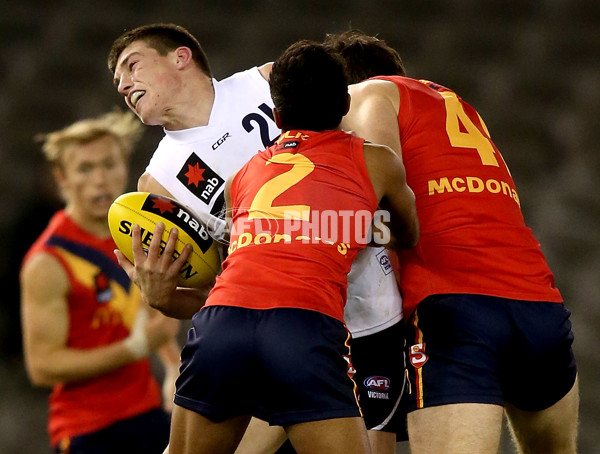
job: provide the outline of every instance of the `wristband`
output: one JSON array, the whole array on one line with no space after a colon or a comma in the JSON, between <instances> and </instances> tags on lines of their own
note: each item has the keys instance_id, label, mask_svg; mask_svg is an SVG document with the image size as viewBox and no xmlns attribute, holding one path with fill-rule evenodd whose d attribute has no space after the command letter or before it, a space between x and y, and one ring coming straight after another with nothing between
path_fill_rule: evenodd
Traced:
<instances>
[{"instance_id":1,"label":"wristband","mask_svg":"<svg viewBox=\"0 0 600 454\"><path fill-rule=\"evenodd\" d=\"M124 344L125 346L130 352L134 357L136 361L149 355L150 351L146 334L141 330L132 333L129 337L125 339Z\"/></svg>"}]
</instances>

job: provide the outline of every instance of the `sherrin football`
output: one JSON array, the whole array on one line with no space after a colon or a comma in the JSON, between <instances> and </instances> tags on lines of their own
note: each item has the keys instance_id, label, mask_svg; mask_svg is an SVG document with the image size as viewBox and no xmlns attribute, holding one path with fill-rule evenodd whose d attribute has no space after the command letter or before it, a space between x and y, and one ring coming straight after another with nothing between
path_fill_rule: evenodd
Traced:
<instances>
[{"instance_id":1,"label":"sherrin football","mask_svg":"<svg viewBox=\"0 0 600 454\"><path fill-rule=\"evenodd\" d=\"M132 226L137 223L140 227L142 247L147 250L149 246L157 223L163 222L165 226L161 243L161 253L164 248L168 239L170 230L175 226L178 230L178 240L172 259L178 258L186 244L192 244L193 252L181 268L179 278L179 285L183 287L200 287L212 281L220 270L220 263L218 245L209 234L205 226L185 207L173 199L146 192L131 192L119 196L112 204L108 213L108 221L111 234L118 248L130 261L134 263L132 248Z\"/></svg>"}]
</instances>

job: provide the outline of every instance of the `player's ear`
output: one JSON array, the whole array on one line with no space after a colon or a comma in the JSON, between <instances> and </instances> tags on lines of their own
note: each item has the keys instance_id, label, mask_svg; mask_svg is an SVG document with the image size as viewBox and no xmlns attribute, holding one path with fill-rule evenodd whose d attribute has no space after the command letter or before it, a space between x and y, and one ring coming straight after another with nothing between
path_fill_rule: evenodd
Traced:
<instances>
[{"instance_id":1,"label":"player's ear","mask_svg":"<svg viewBox=\"0 0 600 454\"><path fill-rule=\"evenodd\" d=\"M58 186L62 189L65 183L65 176L64 169L59 165L53 165L51 171L53 176Z\"/></svg>"},{"instance_id":2,"label":"player's ear","mask_svg":"<svg viewBox=\"0 0 600 454\"><path fill-rule=\"evenodd\" d=\"M177 47L174 52L176 64L178 69L182 69L193 63L193 59L192 52L190 48L185 46Z\"/></svg>"},{"instance_id":3,"label":"player's ear","mask_svg":"<svg viewBox=\"0 0 600 454\"><path fill-rule=\"evenodd\" d=\"M63 200L67 201L68 199L67 178L64 170L61 165L54 165L51 170L53 176L58 188L58 191Z\"/></svg>"},{"instance_id":4,"label":"player's ear","mask_svg":"<svg viewBox=\"0 0 600 454\"><path fill-rule=\"evenodd\" d=\"M277 127L280 129L283 129L282 122L281 118L277 109L275 108L273 108L274 119Z\"/></svg>"}]
</instances>

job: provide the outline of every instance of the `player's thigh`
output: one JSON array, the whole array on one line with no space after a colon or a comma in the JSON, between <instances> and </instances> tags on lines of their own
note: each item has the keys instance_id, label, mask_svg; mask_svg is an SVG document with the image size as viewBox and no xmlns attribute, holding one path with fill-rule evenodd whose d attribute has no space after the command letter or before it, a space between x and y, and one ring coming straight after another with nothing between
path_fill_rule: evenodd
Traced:
<instances>
[{"instance_id":1,"label":"player's thigh","mask_svg":"<svg viewBox=\"0 0 600 454\"><path fill-rule=\"evenodd\" d=\"M379 430L368 430L367 432L372 454L396 454L396 434L392 432L387 432Z\"/></svg>"},{"instance_id":2,"label":"player's thigh","mask_svg":"<svg viewBox=\"0 0 600 454\"><path fill-rule=\"evenodd\" d=\"M286 427L286 431L291 442L294 448L298 454L368 454L371 452L366 429L363 419L358 417L352 417L350 418L339 418L301 423Z\"/></svg>"},{"instance_id":3,"label":"player's thigh","mask_svg":"<svg viewBox=\"0 0 600 454\"><path fill-rule=\"evenodd\" d=\"M424 408L409 413L407 417L411 454L428 454L433 453L456 454L472 453L485 454L496 454L499 448L503 416L503 406L487 404L461 403Z\"/></svg>"},{"instance_id":4,"label":"player's thigh","mask_svg":"<svg viewBox=\"0 0 600 454\"><path fill-rule=\"evenodd\" d=\"M286 440L287 436L284 430L281 426L270 426L268 422L256 418L252 418L248 427L238 447L235 452L237 454L274 454L283 444Z\"/></svg>"},{"instance_id":5,"label":"player's thigh","mask_svg":"<svg viewBox=\"0 0 600 454\"><path fill-rule=\"evenodd\" d=\"M406 389L406 381L404 347L404 321L400 322L382 331L362 337L352 339L351 346L351 360L356 370L355 379L359 393L359 400L367 428L371 432L380 431L397 435L397 440L406 440L406 409L403 397ZM379 438L390 438L383 435Z\"/></svg>"},{"instance_id":6,"label":"player's thigh","mask_svg":"<svg viewBox=\"0 0 600 454\"><path fill-rule=\"evenodd\" d=\"M576 381L571 390L560 400L549 408L539 411L523 411L510 404L506 404L506 411L513 438L523 454L550 454L559 453L568 454L576 452L579 400L578 380Z\"/></svg>"},{"instance_id":7,"label":"player's thigh","mask_svg":"<svg viewBox=\"0 0 600 454\"><path fill-rule=\"evenodd\" d=\"M250 416L242 416L231 418L221 422L214 422L202 415L191 410L175 405L173 410L169 448L169 454L232 454L239 443L250 420Z\"/></svg>"}]
</instances>

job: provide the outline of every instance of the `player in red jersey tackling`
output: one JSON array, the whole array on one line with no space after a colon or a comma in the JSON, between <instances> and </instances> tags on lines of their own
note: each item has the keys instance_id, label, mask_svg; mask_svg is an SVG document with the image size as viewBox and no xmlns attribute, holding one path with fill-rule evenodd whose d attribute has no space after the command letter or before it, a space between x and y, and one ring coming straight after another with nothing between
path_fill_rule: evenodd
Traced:
<instances>
[{"instance_id":1,"label":"player in red jersey tackling","mask_svg":"<svg viewBox=\"0 0 600 454\"><path fill-rule=\"evenodd\" d=\"M207 227L214 238L221 239L224 228L224 188L226 180L259 151L271 145L281 132L274 122L268 80L272 62L248 69L221 80L212 77L208 58L197 39L187 30L177 24L144 24L126 32L113 41L108 60L115 86L127 105L144 123L163 126L165 133L139 181L137 189L175 198L192 210ZM357 370L356 376L361 406L374 453L393 454L397 438L403 440L406 436L405 414L400 409L407 382L402 361L396 361L403 346L402 302L385 246L364 248L360 251L349 274L344 320L352 335L353 362ZM286 439L284 431L254 417L235 454L273 454ZM203 303L210 288L197 291L197 302L187 307L179 304L172 316L190 319ZM394 348L379 349L382 343Z\"/></svg>"},{"instance_id":2,"label":"player in red jersey tackling","mask_svg":"<svg viewBox=\"0 0 600 454\"><path fill-rule=\"evenodd\" d=\"M401 160L388 148L368 143L337 128L350 103L343 64L319 44L301 41L289 47L273 65L270 81L276 120L283 133L277 143L254 157L228 181L226 197L232 226L228 258L204 307L196 314L182 356L181 374L178 378L170 441L170 453L233 453L253 414L275 425L283 425L297 453L370 453L366 430L356 398L347 332L343 318L348 271L357 252L364 247L370 221L379 204L389 210L394 237L399 247L412 247L419 236L413 194L406 184ZM147 258L141 249L138 230L134 233L135 267L121 257L122 265L141 287L151 306L169 311L169 306L179 304L175 276L187 253L172 263L168 257L176 236L173 232L163 255L159 257L159 242L153 240Z\"/></svg>"},{"instance_id":3,"label":"player in red jersey tackling","mask_svg":"<svg viewBox=\"0 0 600 454\"><path fill-rule=\"evenodd\" d=\"M519 453L576 453L578 394L576 366L571 346L573 339L569 315L538 243L524 221L515 184L479 113L451 90L430 81L406 78L400 55L383 41L354 30L326 38L326 44L344 58L351 84L352 106L341 125L359 136L392 147L405 163L408 184L414 192L422 235L416 248L400 252L400 285L403 293L405 315L410 326L408 339L410 389L408 423L411 453L496 453L499 446L503 415L506 411Z\"/></svg>"}]
</instances>

